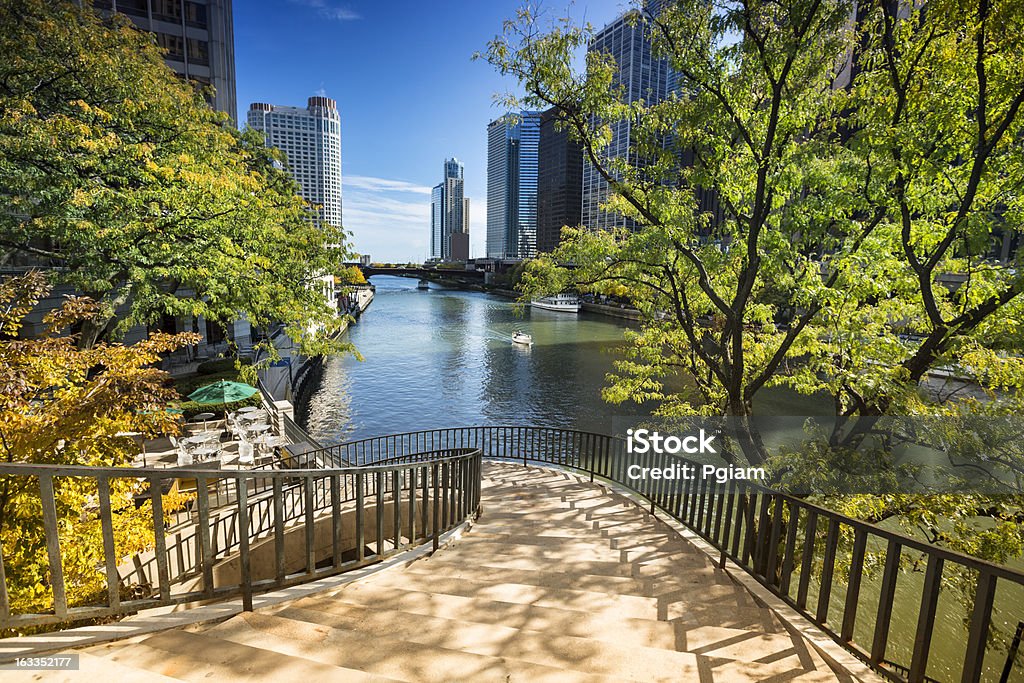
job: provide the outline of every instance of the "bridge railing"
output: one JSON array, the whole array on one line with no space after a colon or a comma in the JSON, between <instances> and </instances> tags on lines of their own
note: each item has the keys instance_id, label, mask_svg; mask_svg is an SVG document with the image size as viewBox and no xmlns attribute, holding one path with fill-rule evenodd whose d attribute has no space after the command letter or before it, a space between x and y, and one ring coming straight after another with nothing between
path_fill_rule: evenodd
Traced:
<instances>
[{"instance_id":1,"label":"bridge railing","mask_svg":"<svg viewBox=\"0 0 1024 683\"><path fill-rule=\"evenodd\" d=\"M481 452L477 449L444 449L356 467L294 470L237 471L186 469L105 468L8 464L0 465L0 477L25 496L26 509L38 509L38 519L19 518L19 524L38 524L45 532L48 565L41 578L52 607L45 611L25 612L13 607L2 555L0 559L0 629L16 629L116 616L160 606L177 605L241 595L245 609L251 609L254 593L303 583L381 561L398 552L429 542L436 548L441 535L474 515L480 502ZM102 537L106 595L76 602L68 597L77 591L80 578L65 571L63 551L75 541L73 530L63 527L57 513L61 485L68 484L94 491L95 509L83 511L98 520ZM119 566L128 556L115 543L115 518L126 511L114 508L111 492L124 480L148 491L154 547L147 555L138 555L124 582ZM195 524L167 535L163 492L173 480L184 477L196 479ZM209 482L215 479L231 489L235 504L228 510L212 510ZM254 571L251 560L254 548L273 545L273 563Z\"/></svg>"},{"instance_id":2,"label":"bridge railing","mask_svg":"<svg viewBox=\"0 0 1024 683\"><path fill-rule=\"evenodd\" d=\"M996 642L993 619L1010 629L1024 618L1024 573L927 543L747 481L631 479L626 472L630 464L653 468L694 463L670 454L628 455L623 438L565 429L510 426L488 426L428 430L369 438L326 448L315 453L324 463L360 465L430 449L469 448L480 450L485 458L555 465L620 485L647 499L652 512L660 511L688 527L719 551L722 563L732 561L846 647L895 681L958 680L968 683L1002 669L1009 642ZM945 634L964 649L953 657L955 670L937 671L932 644L940 609L949 610L956 591L948 581L960 577L959 586L970 585L971 609L958 633ZM897 629L894 614L914 617L901 619ZM1006 665L1021 668L1019 659Z\"/></svg>"}]
</instances>

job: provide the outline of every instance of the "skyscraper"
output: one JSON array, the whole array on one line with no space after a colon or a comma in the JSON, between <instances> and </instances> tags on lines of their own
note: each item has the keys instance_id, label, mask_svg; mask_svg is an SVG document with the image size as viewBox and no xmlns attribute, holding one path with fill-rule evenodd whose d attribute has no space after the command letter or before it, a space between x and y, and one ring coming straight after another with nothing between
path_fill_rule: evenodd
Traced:
<instances>
[{"instance_id":1,"label":"skyscraper","mask_svg":"<svg viewBox=\"0 0 1024 683\"><path fill-rule=\"evenodd\" d=\"M211 103L216 110L227 113L234 122L237 116L232 0L93 0L93 5L97 10L121 12L141 29L153 33L159 46L167 50L165 61L178 75L200 84L212 86L215 90Z\"/></svg>"},{"instance_id":2,"label":"skyscraper","mask_svg":"<svg viewBox=\"0 0 1024 683\"><path fill-rule=\"evenodd\" d=\"M640 101L653 104L663 100L669 92L670 68L667 59L653 55L648 25L635 9L619 17L594 36L587 51L605 53L613 58L617 67L613 77L612 88L622 88L622 102L631 104ZM582 223L591 229L608 229L616 227L633 227L632 221L616 213L603 211L599 208L609 197L609 185L592 164L585 162L583 169L582 206ZM607 159L626 158L632 163L637 162L633 145L630 120L612 121L612 140L602 153ZM651 2L651 10L656 12L662 3Z\"/></svg>"},{"instance_id":3,"label":"skyscraper","mask_svg":"<svg viewBox=\"0 0 1024 683\"><path fill-rule=\"evenodd\" d=\"M550 252L558 246L563 226L578 226L581 221L582 182L583 155L580 144L570 138L568 131L557 126L557 109L551 108L541 114L538 161L537 252Z\"/></svg>"},{"instance_id":4,"label":"skyscraper","mask_svg":"<svg viewBox=\"0 0 1024 683\"><path fill-rule=\"evenodd\" d=\"M264 133L268 146L278 148L286 154L289 170L301 186L303 198L318 207L321 220L335 226L342 226L342 182L340 117L335 100L322 96L309 97L306 108L256 103L251 104L247 116L247 126Z\"/></svg>"},{"instance_id":5,"label":"skyscraper","mask_svg":"<svg viewBox=\"0 0 1024 683\"><path fill-rule=\"evenodd\" d=\"M540 113L529 111L495 120L488 125L487 212L487 256L491 258L529 258L537 254L537 193L540 128Z\"/></svg>"},{"instance_id":6,"label":"skyscraper","mask_svg":"<svg viewBox=\"0 0 1024 683\"><path fill-rule=\"evenodd\" d=\"M464 166L456 158L446 159L444 166L444 180L432 189L431 232L431 257L444 260L467 260L468 253L462 254L462 245L464 240L468 240L468 198L464 198ZM466 234L466 238L452 236Z\"/></svg>"}]
</instances>

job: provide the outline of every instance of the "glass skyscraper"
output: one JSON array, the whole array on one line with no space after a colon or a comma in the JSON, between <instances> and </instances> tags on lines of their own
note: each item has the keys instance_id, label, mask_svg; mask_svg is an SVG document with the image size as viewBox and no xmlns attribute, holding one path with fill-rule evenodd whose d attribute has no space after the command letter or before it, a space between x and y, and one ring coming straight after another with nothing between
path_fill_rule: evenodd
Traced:
<instances>
[{"instance_id":1,"label":"glass skyscraper","mask_svg":"<svg viewBox=\"0 0 1024 683\"><path fill-rule=\"evenodd\" d=\"M537 254L537 214L538 164L541 112L525 111L515 115L507 115L488 124L487 211L487 257L492 258L530 258Z\"/></svg>"},{"instance_id":2,"label":"glass skyscraper","mask_svg":"<svg viewBox=\"0 0 1024 683\"><path fill-rule=\"evenodd\" d=\"M465 260L469 254L462 254L460 249L453 249L453 234L469 234L468 217L468 199L464 195L464 166L457 158L445 159L444 170L444 180L432 189L431 204L431 258L445 260ZM457 248L462 244L457 237L454 242Z\"/></svg>"},{"instance_id":3,"label":"glass skyscraper","mask_svg":"<svg viewBox=\"0 0 1024 683\"><path fill-rule=\"evenodd\" d=\"M651 105L667 98L672 80L667 58L654 57L649 33L650 29L638 12L634 10L618 18L594 36L588 51L605 53L613 58L617 67L613 79L612 88L622 88L622 102L630 104L641 101ZM608 229L616 227L633 227L632 221L616 213L599 209L609 198L609 185L594 166L585 160L583 168L583 178L581 223L592 229ZM608 159L626 158L632 165L637 163L630 121L628 119L611 122L612 138L608 146L599 152ZM651 11L658 12L663 3L652 2L647 5Z\"/></svg>"}]
</instances>

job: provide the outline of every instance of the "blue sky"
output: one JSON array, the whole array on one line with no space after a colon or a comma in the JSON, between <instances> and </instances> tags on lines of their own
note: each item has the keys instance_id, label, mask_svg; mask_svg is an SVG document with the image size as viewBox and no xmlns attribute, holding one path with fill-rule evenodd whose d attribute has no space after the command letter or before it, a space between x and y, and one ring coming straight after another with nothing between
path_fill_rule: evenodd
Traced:
<instances>
[{"instance_id":1,"label":"blue sky","mask_svg":"<svg viewBox=\"0 0 1024 683\"><path fill-rule=\"evenodd\" d=\"M303 107L308 97L320 91L337 100L342 118L343 208L346 228L353 232L355 249L381 261L421 260L429 254L429 188L440 182L444 158L455 156L465 163L466 193L471 199L471 251L481 256L485 248L486 190L486 124L503 113L493 105L493 95L513 89L515 84L501 79L486 62L470 60L501 28L503 19L513 16L523 0L410 1L322 0L243 0L234 2L236 72L239 121L244 121L249 104L256 101ZM628 0L597 0L576 3L568 12L601 27L628 6ZM569 0L549 0L541 5L552 16L564 15Z\"/></svg>"}]
</instances>

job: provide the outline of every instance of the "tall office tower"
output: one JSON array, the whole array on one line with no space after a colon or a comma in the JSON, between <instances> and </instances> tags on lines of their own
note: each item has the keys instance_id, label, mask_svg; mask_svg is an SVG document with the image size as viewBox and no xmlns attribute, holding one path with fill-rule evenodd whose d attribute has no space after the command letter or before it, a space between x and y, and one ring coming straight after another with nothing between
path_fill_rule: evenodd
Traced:
<instances>
[{"instance_id":1,"label":"tall office tower","mask_svg":"<svg viewBox=\"0 0 1024 683\"><path fill-rule=\"evenodd\" d=\"M250 105L247 117L247 127L264 132L268 146L278 148L286 154L288 167L293 176L301 184L303 198L319 208L320 220L335 226L342 226L342 174L340 117L335 100L322 96L309 97L306 108L256 103Z\"/></svg>"},{"instance_id":2,"label":"tall office tower","mask_svg":"<svg viewBox=\"0 0 1024 683\"><path fill-rule=\"evenodd\" d=\"M121 12L139 28L154 34L158 45L168 51L164 61L178 74L192 81L213 87L215 91L211 103L214 109L227 113L234 122L237 116L232 0L93 0L93 5L97 10Z\"/></svg>"},{"instance_id":3,"label":"tall office tower","mask_svg":"<svg viewBox=\"0 0 1024 683\"><path fill-rule=\"evenodd\" d=\"M556 108L551 108L541 115L538 161L537 252L550 252L559 245L562 227L579 225L581 221L582 179L583 157L580 144L572 139L567 130L558 128Z\"/></svg>"},{"instance_id":4,"label":"tall office tower","mask_svg":"<svg viewBox=\"0 0 1024 683\"><path fill-rule=\"evenodd\" d=\"M461 245L461 237L452 237L465 233L468 246L468 199L464 197L464 166L456 158L446 159L444 166L444 180L432 189L431 230L431 257L448 261L468 259L468 254L462 255L462 249L454 250L453 244Z\"/></svg>"},{"instance_id":5,"label":"tall office tower","mask_svg":"<svg viewBox=\"0 0 1024 683\"><path fill-rule=\"evenodd\" d=\"M614 59L616 66L612 88L622 88L623 101L630 104L641 101L651 105L666 98L671 79L668 59L653 56L648 24L637 11L633 10L619 17L594 36L587 51L606 53ZM592 164L585 162L583 167L582 210L582 224L592 229L610 229L616 227L634 227L632 220L618 214L601 210L600 206L609 199L609 185ZM612 140L602 153L608 159L626 158L632 163L637 163L629 119L612 122ZM656 14L663 3L651 2L647 8Z\"/></svg>"},{"instance_id":6,"label":"tall office tower","mask_svg":"<svg viewBox=\"0 0 1024 683\"><path fill-rule=\"evenodd\" d=\"M487 257L492 258L529 258L537 254L537 193L540 128L540 112L526 111L512 117L506 116L491 122L488 126L487 209Z\"/></svg>"},{"instance_id":7,"label":"tall office tower","mask_svg":"<svg viewBox=\"0 0 1024 683\"><path fill-rule=\"evenodd\" d=\"M443 207L444 183L440 183L432 188L431 195L431 241L430 258L439 260L442 256Z\"/></svg>"}]
</instances>

